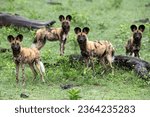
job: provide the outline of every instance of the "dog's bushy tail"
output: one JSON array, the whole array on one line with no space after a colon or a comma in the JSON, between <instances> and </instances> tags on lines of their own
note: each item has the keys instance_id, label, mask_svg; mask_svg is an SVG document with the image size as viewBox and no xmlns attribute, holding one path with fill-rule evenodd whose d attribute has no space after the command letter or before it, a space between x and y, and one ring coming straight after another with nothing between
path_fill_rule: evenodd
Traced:
<instances>
[{"instance_id":1,"label":"dog's bushy tail","mask_svg":"<svg viewBox=\"0 0 150 117\"><path fill-rule=\"evenodd\" d=\"M43 61L37 60L35 63L36 68L40 71L40 73L44 74L45 72L45 68L43 63L41 62Z\"/></svg>"},{"instance_id":2,"label":"dog's bushy tail","mask_svg":"<svg viewBox=\"0 0 150 117\"><path fill-rule=\"evenodd\" d=\"M45 73L45 68L43 63L41 62L43 61L39 61L40 67L40 71L43 73Z\"/></svg>"},{"instance_id":3,"label":"dog's bushy tail","mask_svg":"<svg viewBox=\"0 0 150 117\"><path fill-rule=\"evenodd\" d=\"M112 58L112 62L114 62L115 56L115 50L113 46L112 45L111 54Z\"/></svg>"},{"instance_id":4,"label":"dog's bushy tail","mask_svg":"<svg viewBox=\"0 0 150 117\"><path fill-rule=\"evenodd\" d=\"M35 63L36 68L37 68L40 73L41 78L43 82L45 82L44 78L45 68L43 64L40 60L36 60Z\"/></svg>"},{"instance_id":5,"label":"dog's bushy tail","mask_svg":"<svg viewBox=\"0 0 150 117\"><path fill-rule=\"evenodd\" d=\"M109 47L108 51L109 51L112 57L112 62L113 62L115 58L114 54L115 56L115 50L112 44L110 43L109 42Z\"/></svg>"},{"instance_id":6,"label":"dog's bushy tail","mask_svg":"<svg viewBox=\"0 0 150 117\"><path fill-rule=\"evenodd\" d=\"M113 47L112 54L112 62L114 62L115 57L114 54L115 56L115 51Z\"/></svg>"}]
</instances>

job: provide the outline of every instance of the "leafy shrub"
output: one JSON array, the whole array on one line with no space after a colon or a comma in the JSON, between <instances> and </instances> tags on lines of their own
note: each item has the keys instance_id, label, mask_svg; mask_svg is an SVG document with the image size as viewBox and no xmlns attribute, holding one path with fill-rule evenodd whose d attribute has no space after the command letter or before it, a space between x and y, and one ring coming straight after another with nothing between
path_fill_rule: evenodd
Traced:
<instances>
[{"instance_id":1,"label":"leafy shrub","mask_svg":"<svg viewBox=\"0 0 150 117\"><path fill-rule=\"evenodd\" d=\"M79 100L81 98L80 94L80 90L74 89L72 89L68 91L68 95L70 100Z\"/></svg>"}]
</instances>

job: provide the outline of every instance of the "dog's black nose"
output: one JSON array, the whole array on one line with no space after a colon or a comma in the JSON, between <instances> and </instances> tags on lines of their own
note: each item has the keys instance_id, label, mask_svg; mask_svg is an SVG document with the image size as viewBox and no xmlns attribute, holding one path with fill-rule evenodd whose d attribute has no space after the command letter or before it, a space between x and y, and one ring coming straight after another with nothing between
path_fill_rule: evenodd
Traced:
<instances>
[{"instance_id":1,"label":"dog's black nose","mask_svg":"<svg viewBox=\"0 0 150 117\"><path fill-rule=\"evenodd\" d=\"M11 49L15 50L15 51L20 49L20 46L15 45L11 47L13 48Z\"/></svg>"},{"instance_id":2,"label":"dog's black nose","mask_svg":"<svg viewBox=\"0 0 150 117\"><path fill-rule=\"evenodd\" d=\"M15 48L13 49L18 50L19 47L15 46L13 47Z\"/></svg>"},{"instance_id":3,"label":"dog's black nose","mask_svg":"<svg viewBox=\"0 0 150 117\"><path fill-rule=\"evenodd\" d=\"M83 40L79 39L81 40L78 40L79 43L83 43Z\"/></svg>"}]
</instances>

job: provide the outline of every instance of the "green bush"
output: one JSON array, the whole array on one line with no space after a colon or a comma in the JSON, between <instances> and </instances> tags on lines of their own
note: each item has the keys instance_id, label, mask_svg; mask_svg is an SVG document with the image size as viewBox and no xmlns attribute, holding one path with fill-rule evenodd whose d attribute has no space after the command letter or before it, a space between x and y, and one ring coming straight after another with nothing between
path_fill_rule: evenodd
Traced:
<instances>
[{"instance_id":1,"label":"green bush","mask_svg":"<svg viewBox=\"0 0 150 117\"><path fill-rule=\"evenodd\" d=\"M68 95L70 100L77 100L81 99L80 92L80 90L76 89L72 89L68 91Z\"/></svg>"}]
</instances>

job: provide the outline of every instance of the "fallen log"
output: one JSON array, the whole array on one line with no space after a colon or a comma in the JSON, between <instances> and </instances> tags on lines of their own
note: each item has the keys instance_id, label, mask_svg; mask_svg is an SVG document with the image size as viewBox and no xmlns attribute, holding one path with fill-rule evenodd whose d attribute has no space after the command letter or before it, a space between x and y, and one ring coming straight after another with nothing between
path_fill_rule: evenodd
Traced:
<instances>
[{"instance_id":1,"label":"fallen log","mask_svg":"<svg viewBox=\"0 0 150 117\"><path fill-rule=\"evenodd\" d=\"M88 2L92 2L92 0L85 0Z\"/></svg>"},{"instance_id":2,"label":"fallen log","mask_svg":"<svg viewBox=\"0 0 150 117\"><path fill-rule=\"evenodd\" d=\"M55 1L55 2L52 0L50 0L46 3L53 5L62 5L62 3L58 2Z\"/></svg>"},{"instance_id":3,"label":"fallen log","mask_svg":"<svg viewBox=\"0 0 150 117\"><path fill-rule=\"evenodd\" d=\"M73 84L67 84L63 85L60 85L61 89L66 90L64 89L69 89L73 87Z\"/></svg>"},{"instance_id":4,"label":"fallen log","mask_svg":"<svg viewBox=\"0 0 150 117\"><path fill-rule=\"evenodd\" d=\"M55 22L54 20L45 22L35 21L37 20L31 20L24 17L20 16L17 14L11 15L13 14L5 13L0 13L0 24L1 28L3 26L10 26L12 25L18 27L25 27L31 29L37 29L45 27L48 27L54 24Z\"/></svg>"},{"instance_id":5,"label":"fallen log","mask_svg":"<svg viewBox=\"0 0 150 117\"><path fill-rule=\"evenodd\" d=\"M135 23L150 23L150 22L149 18L144 18L146 19L140 19L133 22Z\"/></svg>"},{"instance_id":6,"label":"fallen log","mask_svg":"<svg viewBox=\"0 0 150 117\"><path fill-rule=\"evenodd\" d=\"M148 4L145 4L145 7L150 7L150 3L146 3Z\"/></svg>"},{"instance_id":7,"label":"fallen log","mask_svg":"<svg viewBox=\"0 0 150 117\"><path fill-rule=\"evenodd\" d=\"M116 55L114 58L114 59L113 63L118 66L120 67L118 68L124 68L124 67L132 70L133 69L137 75L141 78L145 80L150 80L150 63L146 61L133 57L128 56ZM69 61L72 65L77 62L81 61L83 64L84 60L83 57L80 55L70 55L69 57Z\"/></svg>"},{"instance_id":8,"label":"fallen log","mask_svg":"<svg viewBox=\"0 0 150 117\"><path fill-rule=\"evenodd\" d=\"M149 74L150 70L150 63L146 61L133 57L118 55L116 56L115 57L114 62L117 66L118 65L122 67L125 67L130 69L134 69L135 73L140 77L146 80L149 80L150 76L150 72Z\"/></svg>"}]
</instances>

